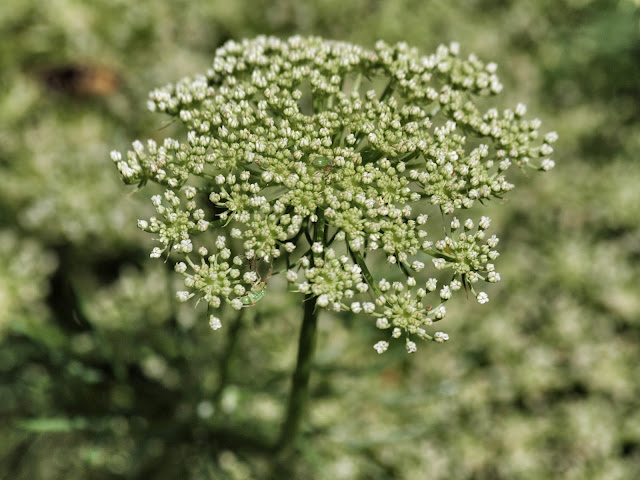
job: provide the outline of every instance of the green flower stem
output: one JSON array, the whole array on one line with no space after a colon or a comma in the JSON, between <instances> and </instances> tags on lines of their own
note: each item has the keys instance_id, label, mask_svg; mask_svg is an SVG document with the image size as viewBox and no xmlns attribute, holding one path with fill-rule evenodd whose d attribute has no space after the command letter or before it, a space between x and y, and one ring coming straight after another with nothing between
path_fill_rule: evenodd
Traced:
<instances>
[{"instance_id":1,"label":"green flower stem","mask_svg":"<svg viewBox=\"0 0 640 480\"><path fill-rule=\"evenodd\" d=\"M383 294L380 290L377 283L374 281L373 277L370 272L362 255L359 251L354 251L349 249L352 257L361 269L364 277L367 283L372 289L378 297L383 296Z\"/></svg>"},{"instance_id":2,"label":"green flower stem","mask_svg":"<svg viewBox=\"0 0 640 480\"><path fill-rule=\"evenodd\" d=\"M313 243L313 240L309 232L309 222L310 221L306 220L302 227L306 239L310 247Z\"/></svg>"},{"instance_id":3,"label":"green flower stem","mask_svg":"<svg viewBox=\"0 0 640 480\"><path fill-rule=\"evenodd\" d=\"M362 78L363 77L362 72L358 72L355 78L352 89L352 93L357 94L359 94L359 90Z\"/></svg>"},{"instance_id":4,"label":"green flower stem","mask_svg":"<svg viewBox=\"0 0 640 480\"><path fill-rule=\"evenodd\" d=\"M326 239L325 237L326 233L325 229L326 225L324 214L324 210L318 209L317 211L318 219L316 223L316 229L315 227L314 237L315 235L314 241L326 244Z\"/></svg>"},{"instance_id":5,"label":"green flower stem","mask_svg":"<svg viewBox=\"0 0 640 480\"><path fill-rule=\"evenodd\" d=\"M383 92L381 95L380 100L382 102L386 101L393 93L394 89L394 83L393 79L390 79Z\"/></svg>"},{"instance_id":6,"label":"green flower stem","mask_svg":"<svg viewBox=\"0 0 640 480\"><path fill-rule=\"evenodd\" d=\"M309 381L316 341L318 312L316 308L317 298L314 294L306 294L304 302L304 309L303 320L299 338L297 363L292 379L292 388L290 394L286 417L282 427L276 447L277 452L285 452L293 446L299 434L301 424L305 413L309 395ZM315 242L325 242L326 228L326 222L323 209L317 209L318 219L315 224L314 238ZM315 254L313 258L319 258L323 254Z\"/></svg>"},{"instance_id":7,"label":"green flower stem","mask_svg":"<svg viewBox=\"0 0 640 480\"><path fill-rule=\"evenodd\" d=\"M335 239L337 235L341 230L338 227L331 237L327 240L326 245L327 246L329 246L333 244Z\"/></svg>"},{"instance_id":8,"label":"green flower stem","mask_svg":"<svg viewBox=\"0 0 640 480\"><path fill-rule=\"evenodd\" d=\"M431 256L437 258L442 258L451 262L456 262L457 260L454 256L432 249L422 249L423 252L426 253Z\"/></svg>"},{"instance_id":9,"label":"green flower stem","mask_svg":"<svg viewBox=\"0 0 640 480\"><path fill-rule=\"evenodd\" d=\"M276 446L276 452L284 452L293 446L298 437L302 420L305 413L309 395L308 389L313 357L316 341L318 312L316 308L317 297L311 294L307 294L304 301L304 314L299 339L297 363L292 379L292 385L286 414Z\"/></svg>"},{"instance_id":10,"label":"green flower stem","mask_svg":"<svg viewBox=\"0 0 640 480\"><path fill-rule=\"evenodd\" d=\"M403 157L399 158L398 161L401 161L407 163L419 157L420 157L421 153L417 151L418 152L412 152L408 154L407 154ZM425 163L424 159L421 159L417 164L421 165ZM412 165L408 165L406 166L410 166Z\"/></svg>"},{"instance_id":11,"label":"green flower stem","mask_svg":"<svg viewBox=\"0 0 640 480\"><path fill-rule=\"evenodd\" d=\"M398 262L398 265L403 273L407 278L411 277L412 275L407 266L402 262Z\"/></svg>"}]
</instances>

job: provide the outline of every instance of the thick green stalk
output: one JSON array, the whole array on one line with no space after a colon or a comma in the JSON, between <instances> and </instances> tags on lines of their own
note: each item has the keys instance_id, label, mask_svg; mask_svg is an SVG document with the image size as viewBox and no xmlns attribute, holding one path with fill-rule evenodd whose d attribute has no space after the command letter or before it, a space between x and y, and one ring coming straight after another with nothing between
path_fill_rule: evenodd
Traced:
<instances>
[{"instance_id":1,"label":"thick green stalk","mask_svg":"<svg viewBox=\"0 0 640 480\"><path fill-rule=\"evenodd\" d=\"M317 297L311 294L305 295L303 321L299 338L297 362L293 376L286 417L283 423L276 447L277 452L284 452L292 447L298 436L302 420L305 413L309 395L308 389L313 357L316 341L318 311L316 311Z\"/></svg>"},{"instance_id":2,"label":"thick green stalk","mask_svg":"<svg viewBox=\"0 0 640 480\"><path fill-rule=\"evenodd\" d=\"M317 297L312 293L305 295L303 320L299 338L298 351L296 366L292 379L292 385L286 415L276 447L277 452L284 453L292 447L297 439L308 401L309 393L309 381L316 341L318 312L316 308ZM318 218L315 224L314 241L326 244L326 222L323 210L319 209L317 213ZM314 254L314 260L324 254Z\"/></svg>"}]
</instances>

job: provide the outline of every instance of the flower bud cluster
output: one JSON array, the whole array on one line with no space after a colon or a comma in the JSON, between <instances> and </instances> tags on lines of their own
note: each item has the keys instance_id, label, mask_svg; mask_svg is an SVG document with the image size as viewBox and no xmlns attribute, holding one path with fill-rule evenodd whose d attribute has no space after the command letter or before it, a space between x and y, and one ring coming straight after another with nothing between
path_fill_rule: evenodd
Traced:
<instances>
[{"instance_id":1,"label":"flower bud cluster","mask_svg":"<svg viewBox=\"0 0 640 480\"><path fill-rule=\"evenodd\" d=\"M192 237L206 231L209 227L209 221L205 220L205 213L203 209L197 208L196 203L193 199L186 201L183 208L181 198L172 190L165 190L164 195L164 202L162 196L156 195L152 197L152 202L162 220L152 216L149 221L143 220L138 220L138 226L143 230L157 235L157 239L165 248L155 247L151 254L151 258L159 258L166 249L172 248L176 251L187 254L193 250ZM188 198L190 189L186 188Z\"/></svg>"},{"instance_id":2,"label":"flower bud cluster","mask_svg":"<svg viewBox=\"0 0 640 480\"><path fill-rule=\"evenodd\" d=\"M208 72L150 92L149 109L178 118L187 130L186 141L136 142L126 156L114 151L111 155L125 182L142 185L150 180L166 187L165 195L152 198L160 218L139 222L141 228L156 235L162 245L151 253L158 258L169 248L187 259L176 266L189 290L178 294L183 301L196 294L217 308L223 300L235 308L250 306L262 298L266 284L257 273L257 261L284 272L297 291L316 296L319 307L373 315L379 328L389 329L392 338L405 337L409 353L417 348L411 336L443 343L447 334L429 335L426 328L446 315L444 304L457 290L470 289L481 304L489 297L473 288L478 281L496 282L501 280L492 263L498 257L496 236L485 238L489 218L454 220L443 239L427 239L428 208L437 208L446 216L513 190L505 175L512 165L547 170L553 167L551 143L558 137L553 132L539 139L539 120L526 120L524 104L503 112L478 109L476 97L498 94L502 89L494 64L485 64L472 55L461 59L457 43L426 56L402 43L392 46L379 42L372 51L347 43L297 37L286 40L263 37L227 43L218 50ZM374 277L364 258L376 249L385 256L399 282ZM231 240L209 239L201 233L220 226L228 228ZM430 273L450 269L454 279L439 288ZM377 344L376 351L386 351L385 342ZM194 250L200 254L200 260L192 260Z\"/></svg>"},{"instance_id":3,"label":"flower bud cluster","mask_svg":"<svg viewBox=\"0 0 640 480\"><path fill-rule=\"evenodd\" d=\"M356 264L351 263L347 256L336 257L334 250L330 248L326 253L325 258L315 258L312 265L307 257L303 257L300 263L306 281L298 284L297 290L305 294L310 293L318 297L317 304L322 307L330 308L336 311L346 310L345 306L342 302L343 298L351 299L354 295L354 290L361 293L366 292L369 288L363 277L361 268ZM294 282L297 278L297 273L295 276L291 275L290 281Z\"/></svg>"}]
</instances>

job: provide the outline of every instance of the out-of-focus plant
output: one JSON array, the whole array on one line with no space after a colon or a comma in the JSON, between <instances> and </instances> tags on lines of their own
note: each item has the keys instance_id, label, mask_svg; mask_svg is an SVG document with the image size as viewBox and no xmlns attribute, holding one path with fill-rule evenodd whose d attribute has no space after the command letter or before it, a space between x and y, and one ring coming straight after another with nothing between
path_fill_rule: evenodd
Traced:
<instances>
[{"instance_id":1,"label":"out-of-focus plant","mask_svg":"<svg viewBox=\"0 0 640 480\"><path fill-rule=\"evenodd\" d=\"M43 249L41 245L32 239L21 239L11 230L0 230L0 261L2 265L0 272L0 341L3 340L5 332L10 328L19 331L30 331L33 323L42 323L47 316L44 301L48 293L47 278L56 267L56 260L53 254Z\"/></svg>"},{"instance_id":2,"label":"out-of-focus plant","mask_svg":"<svg viewBox=\"0 0 640 480\"><path fill-rule=\"evenodd\" d=\"M161 246L154 248L150 257L159 258L176 253L184 259L174 264L189 290L176 293L181 302L196 296L214 310L226 303L236 310L255 306L267 293L268 277L283 272L296 291L305 295L298 358L289 405L278 446L283 449L294 442L304 407L320 308L374 316L378 328L389 331L387 339L404 337L408 353L416 351L415 338L443 343L449 336L442 332L429 333L427 329L446 315L445 304L456 291L469 290L481 305L489 300L487 293L475 290L478 282L498 283L500 276L492 262L498 257L496 236L485 236L491 220L468 209L493 198L501 198L514 187L505 176L511 166L549 171L556 134L539 135L540 120L525 120L526 107L520 103L513 110L481 109L481 98L502 92L495 64L485 64L473 55L461 58L458 45L442 46L428 57L403 43L391 46L380 41L372 51L347 43L297 37L283 41L269 36L240 42L228 42L216 52L212 67L203 75L187 78L150 93L149 108L180 120L186 129L186 142L167 137L162 143L137 141L125 156L114 150L112 158L126 183L141 187L151 180L165 187L164 195L151 198L159 216L137 223L141 229L155 235ZM397 269L405 280L390 282L370 266L382 251L391 269ZM438 234L441 224L426 231L432 211L441 213L445 224L443 237ZM224 323L213 313L208 321L215 331ZM378 354L387 350L389 343L384 339L373 345ZM472 214L461 220L453 214L463 210Z\"/></svg>"}]
</instances>

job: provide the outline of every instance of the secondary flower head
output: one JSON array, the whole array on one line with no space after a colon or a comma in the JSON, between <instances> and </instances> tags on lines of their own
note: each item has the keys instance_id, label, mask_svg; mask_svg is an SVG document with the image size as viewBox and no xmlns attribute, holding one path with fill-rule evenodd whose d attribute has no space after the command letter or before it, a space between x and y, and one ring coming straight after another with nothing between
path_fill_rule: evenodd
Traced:
<instances>
[{"instance_id":1,"label":"secondary flower head","mask_svg":"<svg viewBox=\"0 0 640 480\"><path fill-rule=\"evenodd\" d=\"M416 350L410 336L441 342L446 338L429 336L426 328L446 315L444 305L461 286L472 290L482 304L488 298L485 293L475 294L474 284L479 281L497 282L501 277L493 268L498 237L484 238L490 219L460 212L495 197L500 198L515 187L505 177L512 165L547 171L554 165L548 157L556 134L539 135L539 121L525 119L526 108L519 103L514 110L479 109L477 97L497 95L502 89L494 64L485 64L474 56L460 58L457 43L426 56L405 44L389 45L379 41L373 49L313 37L263 38L227 43L218 50L208 72L150 92L149 109L173 116L185 126L187 138L134 143L127 155L111 154L126 183L142 185L151 180L166 187L165 195L152 197L158 215L138 224L162 243L150 255L159 258L171 253L184 257L175 270L184 276L189 291L177 294L181 301L198 295L216 309L224 300L234 308L252 306L266 294L266 277L282 271L297 291L318 297L318 306L373 316L379 324L407 337L408 351ZM434 208L449 216L444 238L431 238L427 232ZM371 270L364 255L379 250L387 260L384 279ZM450 276L436 295L436 278L444 272ZM223 236L210 234L222 228L229 232ZM378 352L386 350L384 341L375 345ZM429 232L438 235L441 225Z\"/></svg>"}]
</instances>

